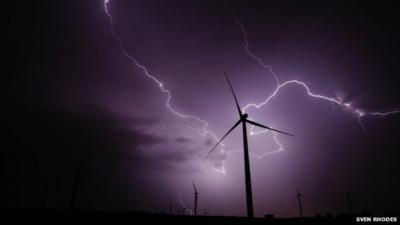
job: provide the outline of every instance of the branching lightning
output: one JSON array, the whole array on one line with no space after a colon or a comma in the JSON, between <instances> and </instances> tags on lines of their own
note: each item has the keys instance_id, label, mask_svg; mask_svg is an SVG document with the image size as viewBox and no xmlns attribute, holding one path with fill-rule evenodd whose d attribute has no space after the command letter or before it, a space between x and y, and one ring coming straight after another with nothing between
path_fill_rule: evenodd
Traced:
<instances>
[{"instance_id":1,"label":"branching lightning","mask_svg":"<svg viewBox=\"0 0 400 225\"><path fill-rule=\"evenodd\" d=\"M275 143L278 147L276 150L265 152L259 155L255 154L251 152L249 152L249 155L255 158L260 159L264 158L265 156L280 152L284 150L283 146L279 141L277 138L278 133L273 131L273 139ZM250 135L255 135L260 134L265 132L258 132L250 131ZM229 152L236 153L240 153L243 151L239 150L231 150ZM271 128L273 128L272 126Z\"/></svg>"},{"instance_id":2,"label":"branching lightning","mask_svg":"<svg viewBox=\"0 0 400 225\"><path fill-rule=\"evenodd\" d=\"M257 62L262 67L267 70L274 79L276 83L275 90L260 103L249 103L242 108L243 113L252 108L257 110L267 105L271 100L277 96L279 92L285 88L293 85L300 86L304 89L307 95L313 98L331 103L345 108L351 113L355 115L365 134L366 132L365 126L362 122L362 118L369 116L376 116L383 117L395 114L400 114L400 110L398 109L384 112L366 111L355 107L349 102L344 102L339 99L325 96L312 92L306 83L295 79L293 80L288 80L282 83L280 82L279 77L273 70L271 66L263 62L263 60L249 49L249 43L246 29L236 13L225 0L226 5L234 16L236 24L240 29L244 43L244 50L246 54ZM209 123L206 121L194 115L182 113L177 110L171 105L172 95L170 90L165 87L163 83L155 76L151 74L146 66L142 64L133 56L128 53L121 39L115 31L113 23L113 18L109 8L110 0L104 0L104 11L108 17L111 32L119 47L121 52L139 69L142 70L143 74L157 85L159 89L166 97L165 104L169 111L178 117L184 119L191 119L202 125L200 129L189 127L191 129L195 130L200 136L209 136L216 141L218 141L217 136L212 131L208 130ZM273 131L273 137L274 143L278 146L277 150L266 152L260 155L250 153L251 156L260 159L268 155L284 151L284 147L277 137L277 133ZM255 131L254 126L250 126L250 135L259 135L268 132L267 130L263 130ZM183 209L191 215L193 214L191 209L185 206L179 193L179 203L182 209ZM222 167L213 169L225 174L225 168L226 160L222 160ZM220 143L220 149L221 153L226 153L226 144Z\"/></svg>"},{"instance_id":3,"label":"branching lightning","mask_svg":"<svg viewBox=\"0 0 400 225\"><path fill-rule=\"evenodd\" d=\"M249 45L249 44L246 30L243 24L244 23L241 23L238 17L233 10L227 3L225 0L225 3L233 14L234 14L236 23L239 27L242 33L244 41L244 49L247 55L251 57L252 58L264 68L268 70L273 77L277 85L279 85L279 78L277 74L273 71L271 66L264 63L260 57L259 57L251 51L250 52Z\"/></svg>"},{"instance_id":4,"label":"branching lightning","mask_svg":"<svg viewBox=\"0 0 400 225\"><path fill-rule=\"evenodd\" d=\"M171 106L171 102L172 96L171 91L165 88L164 84L157 78L148 71L147 67L139 63L137 59L128 53L121 39L115 31L113 23L113 18L110 12L109 5L112 0L104 0L104 11L108 17L110 26L111 32L115 40L116 40L121 51L136 67L142 70L144 75L148 78L152 80L158 87L160 91L166 95L166 103L165 101L166 106L170 112L179 117L185 119L191 119L201 124L201 135L206 136L204 135L208 135L218 142L217 136L211 131L207 129L209 124L208 122L194 115L185 114L178 111ZM225 173L225 161L222 161L223 166L220 168L214 168L220 172ZM225 153L225 144L221 143L220 148L221 153Z\"/></svg>"},{"instance_id":5,"label":"branching lightning","mask_svg":"<svg viewBox=\"0 0 400 225\"><path fill-rule=\"evenodd\" d=\"M339 99L325 96L312 92L305 82L296 79L286 81L281 83L277 74L273 70L271 66L263 62L263 60L249 49L249 43L246 28L239 18L235 11L225 2L227 6L234 16L236 24L240 29L244 43L244 49L246 54L253 59L262 67L268 71L270 75L272 75L276 83L275 90L260 103L249 103L242 108L243 112L252 108L259 109L267 105L282 90L286 87L290 87L291 85L295 85L303 87L307 95L314 98L334 104L347 109L351 113L355 115L362 129L366 133L365 125L362 122L362 118L369 116L376 116L383 117L395 114L400 114L400 110L398 109L384 112L366 111L355 107L349 102L344 102ZM207 129L209 124L208 122L194 115L185 114L175 109L171 104L172 95L170 90L166 88L162 82L148 71L147 67L142 64L134 57L128 53L122 41L115 31L113 23L113 18L109 8L110 0L104 0L104 10L109 19L109 21L111 32L117 43L121 51L138 69L142 70L144 75L155 83L161 92L165 94L166 97L165 104L169 111L178 117L185 119L191 119L202 125L198 133L203 136L209 136L216 141L218 141L217 136L211 131ZM272 151L259 155L251 154L252 156L260 159L268 155L283 151L284 147L277 138L277 133L273 132L273 139L278 148L277 150ZM268 132L265 130L255 131L254 126L250 126L250 135L257 135ZM215 169L220 172L225 173L225 165L226 161L222 161L223 165L220 169L216 168ZM221 143L220 147L221 153L226 153L226 144Z\"/></svg>"},{"instance_id":6,"label":"branching lightning","mask_svg":"<svg viewBox=\"0 0 400 225\"><path fill-rule=\"evenodd\" d=\"M184 214L189 213L189 215L193 215L193 213L192 209L191 209L187 207L186 206L183 201L180 194L178 195L179 203L181 207L184 211Z\"/></svg>"},{"instance_id":7,"label":"branching lightning","mask_svg":"<svg viewBox=\"0 0 400 225\"><path fill-rule=\"evenodd\" d=\"M357 118L357 120L366 135L366 130L364 125L362 122L362 118L369 116L378 116L383 117L395 114L399 114L400 110L398 109L383 112L365 111L359 108L355 107L349 102L344 102L336 98L329 97L314 93L310 89L305 82L300 81L295 79L286 81L282 83L280 83L278 75L273 71L271 66L263 62L264 61L249 49L249 43L246 29L244 25L241 21L238 15L229 4L225 1L226 5L233 15L235 19L235 22L240 29L243 38L244 44L244 48L245 52L248 56L252 58L262 67L268 71L273 77L277 85L275 89L263 102L259 103L249 103L244 107L242 108L243 112L251 108L259 109L267 105L284 87L288 87L291 85L295 85L303 87L305 90L307 95L313 98L316 98L320 100L326 101L347 109L350 113L354 114ZM261 158L267 155L278 152L283 151L283 145L279 141L276 136L276 132L274 132L273 138L275 142L279 147L277 151L267 152L261 155L254 157ZM255 131L254 126L250 126L250 135L256 135L268 132L267 130L263 130Z\"/></svg>"}]
</instances>

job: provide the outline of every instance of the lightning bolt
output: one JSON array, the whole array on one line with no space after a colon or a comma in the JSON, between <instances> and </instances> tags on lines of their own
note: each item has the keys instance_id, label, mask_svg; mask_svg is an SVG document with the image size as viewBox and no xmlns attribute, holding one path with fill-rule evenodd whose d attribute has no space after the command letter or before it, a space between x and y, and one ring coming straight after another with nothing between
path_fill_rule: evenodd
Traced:
<instances>
[{"instance_id":1,"label":"lightning bolt","mask_svg":"<svg viewBox=\"0 0 400 225\"><path fill-rule=\"evenodd\" d=\"M193 215L193 212L190 208L186 207L182 199L180 194L178 195L180 206L181 204L181 208L183 208L185 212L185 215L187 211L189 213L189 215Z\"/></svg>"},{"instance_id":2,"label":"lightning bolt","mask_svg":"<svg viewBox=\"0 0 400 225\"><path fill-rule=\"evenodd\" d=\"M234 11L232 7L230 7L230 6L226 0L224 2L227 7L231 12L234 16L236 24L238 25L241 31L244 43L244 49L247 55L252 58L258 63L265 69L270 72L270 73L273 77L277 85L279 85L279 78L277 74L275 73L270 65L264 63L263 60L254 53L249 49L249 43L246 30L244 25L240 21L239 15Z\"/></svg>"},{"instance_id":3,"label":"lightning bolt","mask_svg":"<svg viewBox=\"0 0 400 225\"><path fill-rule=\"evenodd\" d=\"M171 103L172 95L170 90L166 89L163 83L157 77L153 75L148 71L147 67L140 63L136 58L129 54L124 45L121 39L115 31L113 23L113 17L110 11L109 5L111 2L111 0L104 0L104 11L109 19L109 23L111 32L114 38L118 44L120 50L134 65L142 71L144 75L155 83L158 87L160 91L166 95L165 104L169 111L178 117L185 119L191 119L201 124L201 135L204 136L208 135L212 138L217 142L218 140L217 136L211 131L207 129L209 125L208 122L194 115L186 114L178 111L172 107ZM225 168L226 160L222 160L222 168L213 168L221 173L225 174ZM220 150L223 155L226 151L226 146L223 142L220 145Z\"/></svg>"},{"instance_id":4,"label":"lightning bolt","mask_svg":"<svg viewBox=\"0 0 400 225\"><path fill-rule=\"evenodd\" d=\"M283 151L284 149L283 145L280 142L277 138L278 133L277 132L273 132L273 139L275 143L278 147L276 150L265 152L259 155L255 154L251 152L249 152L249 155L255 158L260 159L264 158L265 156L277 153ZM256 135L260 134L265 132L258 132L250 131L250 135ZM229 152L235 153L239 153L243 151L237 150L230 150ZM272 125L271 128L273 128Z\"/></svg>"},{"instance_id":5,"label":"lightning bolt","mask_svg":"<svg viewBox=\"0 0 400 225\"><path fill-rule=\"evenodd\" d=\"M400 113L400 110L395 110L383 112L364 111L358 108L354 107L348 102L344 102L338 99L317 94L311 91L305 82L297 80L289 80L282 83L280 82L279 77L273 70L271 66L263 62L263 60L249 49L249 43L246 29L236 13L225 0L226 4L234 16L236 23L240 29L243 39L245 53L252 58L262 67L268 71L273 77L276 83L276 88L262 103L249 103L241 109L245 112L251 108L259 109L267 105L282 89L291 85L297 85L303 87L308 96L332 103L338 105L347 109L357 117L357 120L366 134L366 130L361 118L368 116L379 116L383 117ZM191 119L202 125L198 133L203 136L209 136L216 141L218 141L217 136L212 131L208 130L209 123L197 116L180 112L174 108L171 104L172 95L170 90L166 88L162 82L148 71L147 67L140 63L136 58L129 54L119 36L115 31L113 23L113 18L109 8L110 0L104 0L104 11L108 17L110 26L111 32L121 51L138 69L142 70L143 74L157 85L160 91L165 94L166 97L165 104L169 111L178 117L184 119ZM253 157L262 158L267 155L283 151L284 149L282 144L278 139L275 131L273 134L273 139L279 149L259 155L251 154ZM250 126L250 135L257 135L268 132L265 130L255 131L255 126ZM225 173L225 168L226 160L222 161L223 166L220 168L213 168L222 173ZM221 153L227 153L225 144L221 142L220 149Z\"/></svg>"},{"instance_id":6,"label":"lightning bolt","mask_svg":"<svg viewBox=\"0 0 400 225\"><path fill-rule=\"evenodd\" d=\"M224 2L227 7L233 15L236 23L239 28L241 32L244 44L243 47L246 54L253 59L262 67L268 71L273 77L276 82L276 86L275 90L260 103L249 103L241 109L244 113L245 111L251 108L259 109L267 105L282 89L291 85L295 85L300 86L305 90L307 95L313 98L332 103L341 107L346 108L349 112L353 114L357 117L357 121L360 125L366 135L366 130L365 126L362 122L362 118L369 116L376 116L385 117L391 115L400 113L400 109L395 109L390 111L380 112L369 111L365 111L359 108L355 107L349 102L344 102L336 98L329 97L312 92L306 83L296 79L290 80L280 83L278 75L273 71L271 66L263 62L263 60L249 49L249 44L248 37L246 29L244 25L241 21L238 14L233 9L225 0ZM267 152L261 155L253 155L254 157L259 158L263 158L264 156L283 151L284 149L282 143L277 139L276 132L274 132L273 138L275 142L279 147L276 151ZM264 130L254 131L255 127L251 125L250 130L250 135L257 135L268 132L268 130Z\"/></svg>"}]
</instances>

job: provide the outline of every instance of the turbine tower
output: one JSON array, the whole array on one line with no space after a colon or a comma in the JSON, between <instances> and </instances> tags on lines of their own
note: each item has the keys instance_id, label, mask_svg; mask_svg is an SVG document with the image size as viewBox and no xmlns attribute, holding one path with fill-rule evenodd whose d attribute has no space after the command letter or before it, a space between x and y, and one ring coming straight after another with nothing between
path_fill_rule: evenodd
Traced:
<instances>
[{"instance_id":1,"label":"turbine tower","mask_svg":"<svg viewBox=\"0 0 400 225\"><path fill-rule=\"evenodd\" d=\"M194 190L194 198L195 196L194 203L194 216L198 215L197 214L197 208L198 194L199 194L194 183L195 182L192 182Z\"/></svg>"},{"instance_id":2,"label":"turbine tower","mask_svg":"<svg viewBox=\"0 0 400 225\"><path fill-rule=\"evenodd\" d=\"M251 176L250 171L250 165L248 148L247 133L247 129L246 124L248 123L255 126L270 130L276 132L291 136L295 136L289 133L278 130L255 122L248 119L248 115L245 113L243 114L240 107L236 96L231 83L227 74L224 73L235 101L239 116L239 119L234 125L216 144L210 151L207 155L205 159L207 159L210 155L217 147L228 134L232 131L240 124L242 124L243 137L244 155L245 178L246 194L247 210L247 214L248 218L253 218L254 216L253 204L252 193Z\"/></svg>"},{"instance_id":3,"label":"turbine tower","mask_svg":"<svg viewBox=\"0 0 400 225\"><path fill-rule=\"evenodd\" d=\"M296 188L297 197L296 197L298 201L299 211L300 217L303 218L303 214L302 205L301 198L304 197L309 197L305 195L299 191L297 187Z\"/></svg>"},{"instance_id":4,"label":"turbine tower","mask_svg":"<svg viewBox=\"0 0 400 225\"><path fill-rule=\"evenodd\" d=\"M354 211L353 210L353 206L351 196L349 193L346 193L347 202L348 206L349 214L352 215L353 215Z\"/></svg>"},{"instance_id":5,"label":"turbine tower","mask_svg":"<svg viewBox=\"0 0 400 225\"><path fill-rule=\"evenodd\" d=\"M76 197L78 189L78 184L80 179L81 173L85 163L87 156L88 152L85 152L85 153L81 160L81 164L76 168L75 178L73 186L72 200L71 201L70 208L73 209L75 207Z\"/></svg>"}]
</instances>

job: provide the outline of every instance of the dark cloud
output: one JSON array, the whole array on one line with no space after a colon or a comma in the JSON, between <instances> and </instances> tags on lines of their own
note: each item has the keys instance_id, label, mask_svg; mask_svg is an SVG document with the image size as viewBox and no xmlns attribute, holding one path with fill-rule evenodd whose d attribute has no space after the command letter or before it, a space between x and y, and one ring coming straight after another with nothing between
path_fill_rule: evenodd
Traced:
<instances>
[{"instance_id":1,"label":"dark cloud","mask_svg":"<svg viewBox=\"0 0 400 225\"><path fill-rule=\"evenodd\" d=\"M218 150L214 151L212 155L210 155L209 160L211 160L216 168L218 168L222 169L224 161L227 160L228 156L229 155L225 152L221 152L220 150L216 151Z\"/></svg>"},{"instance_id":2,"label":"dark cloud","mask_svg":"<svg viewBox=\"0 0 400 225\"><path fill-rule=\"evenodd\" d=\"M183 150L178 150L170 152L165 152L161 154L160 154L159 158L160 158L163 160L177 162L185 162L189 161L196 160L201 156L198 149L181 149Z\"/></svg>"},{"instance_id":3,"label":"dark cloud","mask_svg":"<svg viewBox=\"0 0 400 225\"><path fill-rule=\"evenodd\" d=\"M176 143L194 143L195 141L189 138L183 137L177 137L175 140Z\"/></svg>"},{"instance_id":4,"label":"dark cloud","mask_svg":"<svg viewBox=\"0 0 400 225\"><path fill-rule=\"evenodd\" d=\"M120 113L113 110L109 108L101 106L94 104L87 103L78 105L75 109L74 108L72 113L79 114L84 117L91 117L92 120L100 120L115 124L115 126L128 126L130 125L136 127L144 126L148 126L156 124L160 122L160 118L156 117L136 117L128 115L124 113Z\"/></svg>"},{"instance_id":5,"label":"dark cloud","mask_svg":"<svg viewBox=\"0 0 400 225\"><path fill-rule=\"evenodd\" d=\"M209 139L206 140L205 143L204 143L206 147L210 147L213 143L213 140L209 138Z\"/></svg>"},{"instance_id":6,"label":"dark cloud","mask_svg":"<svg viewBox=\"0 0 400 225\"><path fill-rule=\"evenodd\" d=\"M31 180L29 186L42 181L50 179L54 182L53 178L61 179L66 174L73 174L74 169L79 165L83 156L87 155L88 163L94 171L103 171L103 179L107 180L114 170L127 162L134 168L146 168L153 169L168 165L162 163L161 158L153 161L139 150L146 147L168 143L167 139L159 136L147 133L144 127L157 125L158 118L134 117L125 115L101 106L90 104L83 104L71 109L49 108L41 106L27 105L21 105L11 110L7 115L2 131L2 146L3 152L2 163L4 167L5 183L2 188L6 190L1 193L7 193L11 190L19 190L18 186L21 185L21 180ZM18 204L16 196L22 193L14 193L16 194L3 196L7 205L7 198L10 205Z\"/></svg>"}]
</instances>

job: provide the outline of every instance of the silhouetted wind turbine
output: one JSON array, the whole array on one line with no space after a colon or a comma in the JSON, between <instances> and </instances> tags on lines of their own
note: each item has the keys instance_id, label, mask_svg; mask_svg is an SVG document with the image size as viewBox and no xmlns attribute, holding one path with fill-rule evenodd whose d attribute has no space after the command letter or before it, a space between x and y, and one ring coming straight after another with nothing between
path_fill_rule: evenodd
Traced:
<instances>
[{"instance_id":1,"label":"silhouetted wind turbine","mask_svg":"<svg viewBox=\"0 0 400 225\"><path fill-rule=\"evenodd\" d=\"M194 198L195 196L194 203L194 214L196 217L197 213L197 207L198 193L195 185L194 182L192 182L194 190Z\"/></svg>"},{"instance_id":2,"label":"silhouetted wind turbine","mask_svg":"<svg viewBox=\"0 0 400 225\"><path fill-rule=\"evenodd\" d=\"M246 192L247 210L247 215L250 219L254 217L253 205L252 194L251 177L250 170L250 165L248 149L247 132L246 124L248 123L255 126L270 130L290 136L295 136L289 133L278 130L255 122L248 119L248 115L245 113L243 114L239 105L237 98L235 94L231 83L227 74L224 73L234 98L239 115L239 119L234 125L217 143L210 151L207 155L205 159L207 159L210 155L228 134L236 128L240 123L242 124L243 132L244 157L245 177Z\"/></svg>"},{"instance_id":3,"label":"silhouetted wind turbine","mask_svg":"<svg viewBox=\"0 0 400 225\"><path fill-rule=\"evenodd\" d=\"M348 206L349 214L352 215L353 215L353 206L351 196L349 193L346 193L347 202Z\"/></svg>"},{"instance_id":4,"label":"silhouetted wind turbine","mask_svg":"<svg viewBox=\"0 0 400 225\"><path fill-rule=\"evenodd\" d=\"M87 156L88 152L85 152L85 153L81 160L81 164L78 166L76 170L74 183L73 188L72 198L70 207L72 210L75 206L76 197L78 188L78 185L82 170L84 166Z\"/></svg>"},{"instance_id":5,"label":"silhouetted wind turbine","mask_svg":"<svg viewBox=\"0 0 400 225\"><path fill-rule=\"evenodd\" d=\"M300 216L302 219L303 215L302 204L301 199L302 197L306 197L309 198L309 197L303 194L299 191L297 187L296 186L297 197L296 197L298 201L299 209Z\"/></svg>"}]
</instances>

